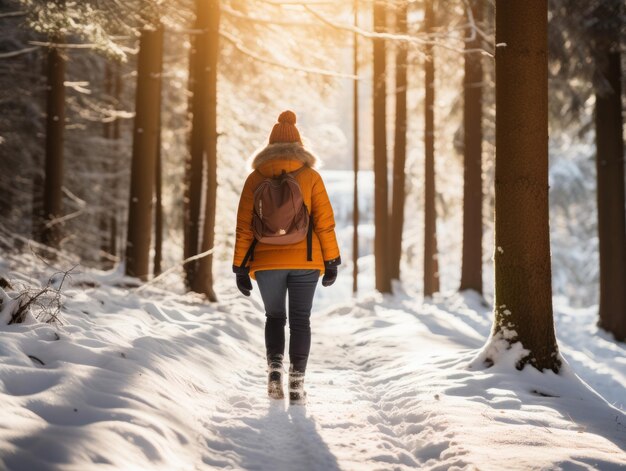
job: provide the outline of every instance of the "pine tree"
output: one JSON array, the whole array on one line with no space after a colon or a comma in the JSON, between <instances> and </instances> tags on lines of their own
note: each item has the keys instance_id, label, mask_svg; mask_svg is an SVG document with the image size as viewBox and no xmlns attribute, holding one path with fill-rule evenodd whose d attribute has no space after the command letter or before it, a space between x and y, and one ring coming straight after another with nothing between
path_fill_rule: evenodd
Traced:
<instances>
[{"instance_id":1,"label":"pine tree","mask_svg":"<svg viewBox=\"0 0 626 471\"><path fill-rule=\"evenodd\" d=\"M163 52L163 26L159 24L154 28L144 28L141 32L137 70L136 109L133 138L133 146L126 254L126 274L145 280L149 274L149 254L151 245L154 186L159 139L161 79Z\"/></svg>"},{"instance_id":2,"label":"pine tree","mask_svg":"<svg viewBox=\"0 0 626 471\"><path fill-rule=\"evenodd\" d=\"M465 46L464 103L463 111L464 129L464 185L463 208L463 236L462 265L460 290L466 290L470 289L482 293L482 187L482 84L483 78L481 46L480 35L474 31L472 36L466 40ZM472 17L476 23L481 22L483 5L481 0L471 0L466 8L471 9Z\"/></svg>"},{"instance_id":3,"label":"pine tree","mask_svg":"<svg viewBox=\"0 0 626 471\"><path fill-rule=\"evenodd\" d=\"M396 59L396 99L393 173L391 236L390 241L391 248L390 267L390 279L400 279L400 265L402 253L402 236L404 221L405 183L405 170L407 133L407 45L400 42L397 46ZM408 5L407 1L402 1L396 10L396 32L400 35L407 35L407 19Z\"/></svg>"},{"instance_id":4,"label":"pine tree","mask_svg":"<svg viewBox=\"0 0 626 471\"><path fill-rule=\"evenodd\" d=\"M377 37L373 42L373 122L374 158L374 175L375 237L374 244L375 266L375 288L382 293L391 293L391 287L389 273L388 220L388 193L387 168L386 117L386 56L385 40ZM386 28L386 6L385 1L375 0L373 10L374 28L376 32L383 32Z\"/></svg>"},{"instance_id":5,"label":"pine tree","mask_svg":"<svg viewBox=\"0 0 626 471\"><path fill-rule=\"evenodd\" d=\"M41 229L41 238L42 242L58 249L62 236L59 219L62 215L62 196L64 156L65 106L65 81L66 59L60 48L54 45L62 45L65 41L63 33L57 33L50 36L51 45L48 50L47 57L47 85L46 118L45 169L45 175L43 201L43 225ZM60 8L64 8L65 0L56 0L56 5Z\"/></svg>"},{"instance_id":6,"label":"pine tree","mask_svg":"<svg viewBox=\"0 0 626 471\"><path fill-rule=\"evenodd\" d=\"M623 139L621 74L620 37L621 16L625 7L621 3L601 2L595 10L598 26L603 31L595 31L593 42L596 70L599 83L595 86L595 121L599 250L600 260L600 284L599 325L621 341L626 341L626 237L624 167L624 144Z\"/></svg>"},{"instance_id":7,"label":"pine tree","mask_svg":"<svg viewBox=\"0 0 626 471\"><path fill-rule=\"evenodd\" d=\"M217 79L220 5L219 0L210 1L198 1L197 8L196 28L202 32L195 37L194 55L190 61L190 85L193 95L191 106L192 110L192 127L190 139L189 198L189 226L187 234L189 240L186 246L188 250L187 257L203 253L213 248L214 241L217 188ZM190 289L196 292L205 294L210 301L217 301L213 288L212 261L214 257L210 254L188 264L187 273L187 282ZM205 211L201 218L201 199L204 192L205 199L204 204ZM206 170L206 181L202 192L204 170Z\"/></svg>"},{"instance_id":8,"label":"pine tree","mask_svg":"<svg viewBox=\"0 0 626 471\"><path fill-rule=\"evenodd\" d=\"M435 71L433 49L432 43L425 47L426 60L425 65L425 178L424 190L425 196L424 210L425 214L424 233L424 296L430 296L439 291L439 278L436 224L436 201L434 149L434 77ZM433 1L427 1L425 5L424 28L429 33L433 32L435 24Z\"/></svg>"},{"instance_id":9,"label":"pine tree","mask_svg":"<svg viewBox=\"0 0 626 471\"><path fill-rule=\"evenodd\" d=\"M548 204L548 165L547 0L496 0L496 136L495 231L495 317L493 335L511 343L520 342L529 354L519 362L519 369L528 363L540 370L549 369L557 372L560 366L552 313L551 271Z\"/></svg>"}]
</instances>

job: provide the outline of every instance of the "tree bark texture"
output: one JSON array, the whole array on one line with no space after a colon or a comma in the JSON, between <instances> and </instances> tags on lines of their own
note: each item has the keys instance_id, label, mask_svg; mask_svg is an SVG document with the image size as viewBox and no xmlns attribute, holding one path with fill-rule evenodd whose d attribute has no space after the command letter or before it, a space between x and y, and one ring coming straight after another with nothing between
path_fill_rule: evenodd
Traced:
<instances>
[{"instance_id":1,"label":"tree bark texture","mask_svg":"<svg viewBox=\"0 0 626 471\"><path fill-rule=\"evenodd\" d=\"M389 258L391 254L388 243L388 204L387 159L386 126L386 60L385 39L373 39L373 134L374 156L374 185L375 234L374 243L375 269L375 288L382 293L391 293L391 283L389 275ZM374 28L376 32L384 32L386 28L386 6L383 0L375 0L373 8L373 16Z\"/></svg>"},{"instance_id":2,"label":"tree bark texture","mask_svg":"<svg viewBox=\"0 0 626 471\"><path fill-rule=\"evenodd\" d=\"M540 370L549 369L558 372L560 364L553 322L548 202L548 103L547 0L496 0L496 127L495 210L495 318L493 334L513 343L520 342L529 353L517 364L520 369L529 364Z\"/></svg>"},{"instance_id":3,"label":"tree bark texture","mask_svg":"<svg viewBox=\"0 0 626 471\"><path fill-rule=\"evenodd\" d=\"M58 249L62 235L60 224L58 220L62 215L62 197L64 154L65 104L65 89L64 85L66 65L66 60L59 48L49 47L47 61L47 103L45 153L45 176L43 202L43 226L41 232L41 242ZM55 43L64 43L64 37L58 36L50 39Z\"/></svg>"},{"instance_id":4,"label":"tree bark texture","mask_svg":"<svg viewBox=\"0 0 626 471\"><path fill-rule=\"evenodd\" d=\"M480 49L482 45L479 34L474 32L473 39L466 41L465 45L466 51L464 57L464 106L463 110L464 126L464 185L463 208L463 232L462 265L460 290L473 290L482 294L482 235L483 231L482 220L482 86L483 79L482 58L481 52L472 52ZM475 22L481 22L483 5L481 0L472 0L470 4Z\"/></svg>"},{"instance_id":5,"label":"tree bark texture","mask_svg":"<svg viewBox=\"0 0 626 471\"><path fill-rule=\"evenodd\" d=\"M624 147L622 130L621 79L620 52L610 50L610 44L605 42L603 51L599 51L598 63L599 73L608 83L608 90L596 92L595 116L597 185L598 223L600 266L600 283L599 326L613 334L618 341L626 341L626 231L625 208L624 167Z\"/></svg>"},{"instance_id":6,"label":"tree bark texture","mask_svg":"<svg viewBox=\"0 0 626 471\"><path fill-rule=\"evenodd\" d=\"M202 224L198 221L198 225L202 230L198 253L202 253L213 248L214 244L217 189L217 73L219 49L219 35L220 5L219 0L212 0L208 2L198 2L198 27L204 32L197 37L198 42L203 43L202 47L197 50L196 65L197 79L194 86L194 94L202 88L201 101L195 102L199 107L194 109L194 119L196 110L200 113L203 127L191 131L201 135L196 138L201 142L206 174L204 213ZM213 286L212 262L214 258L212 254L193 262L196 266L195 272L190 284L191 290L205 295L209 301L217 301ZM205 52L201 57L200 51Z\"/></svg>"},{"instance_id":7,"label":"tree bark texture","mask_svg":"<svg viewBox=\"0 0 626 471\"><path fill-rule=\"evenodd\" d=\"M436 223L436 201L434 147L434 76L435 70L433 52L433 48L430 44L425 46L426 59L425 64L425 179L424 190L425 194L424 211L425 215L424 232L424 296L430 296L439 291L439 278ZM424 25L427 32L432 32L435 24L433 5L429 0L425 5Z\"/></svg>"},{"instance_id":8,"label":"tree bark texture","mask_svg":"<svg viewBox=\"0 0 626 471\"><path fill-rule=\"evenodd\" d=\"M359 161L359 120L358 116L359 112L358 83L358 72L359 68L358 63L358 35L355 31L353 35L353 74L355 78L353 81L353 174L353 239L352 243L353 273L353 285L352 290L355 294L358 290L358 269L359 247L359 238L358 233L359 217L358 183ZM358 0L354 0L354 25L358 28Z\"/></svg>"},{"instance_id":9,"label":"tree bark texture","mask_svg":"<svg viewBox=\"0 0 626 471\"><path fill-rule=\"evenodd\" d=\"M151 243L153 203L159 128L161 77L163 50L163 29L160 24L155 30L145 29L141 32L137 71L136 110L133 139L133 151L131 169L131 181L126 254L126 274L146 280L149 274L149 256Z\"/></svg>"},{"instance_id":10,"label":"tree bark texture","mask_svg":"<svg viewBox=\"0 0 626 471\"><path fill-rule=\"evenodd\" d=\"M395 121L393 176L392 201L392 216L390 236L390 247L392 253L390 259L390 279L400 279L400 265L402 254L402 238L404 218L405 190L405 170L407 133L407 45L399 42L396 46L396 77L395 104L396 108ZM402 35L407 34L407 21L408 3L404 1L396 8L396 33Z\"/></svg>"}]
</instances>

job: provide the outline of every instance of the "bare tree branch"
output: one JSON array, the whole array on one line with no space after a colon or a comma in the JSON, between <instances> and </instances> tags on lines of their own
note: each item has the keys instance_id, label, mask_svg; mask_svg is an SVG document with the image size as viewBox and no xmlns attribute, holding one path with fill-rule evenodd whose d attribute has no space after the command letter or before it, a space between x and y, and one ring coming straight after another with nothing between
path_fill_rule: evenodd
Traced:
<instances>
[{"instance_id":1,"label":"bare tree branch","mask_svg":"<svg viewBox=\"0 0 626 471\"><path fill-rule=\"evenodd\" d=\"M220 31L220 35L234 45L236 49L252 58L261 62L280 67L305 73L328 76L340 78L359 79L352 74L345 74L324 69L304 67L297 65L285 64L259 55L243 45L240 39L224 31Z\"/></svg>"},{"instance_id":2,"label":"bare tree branch","mask_svg":"<svg viewBox=\"0 0 626 471\"><path fill-rule=\"evenodd\" d=\"M36 46L34 47L26 48L14 51L4 53L0 53L0 59L6 59L29 53L39 49L39 48L40 47Z\"/></svg>"}]
</instances>

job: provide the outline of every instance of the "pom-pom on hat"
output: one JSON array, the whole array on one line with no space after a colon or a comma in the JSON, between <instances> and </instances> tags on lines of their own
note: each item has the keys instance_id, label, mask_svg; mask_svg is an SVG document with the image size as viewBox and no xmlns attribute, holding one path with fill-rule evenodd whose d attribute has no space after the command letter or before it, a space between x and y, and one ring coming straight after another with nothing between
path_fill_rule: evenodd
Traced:
<instances>
[{"instance_id":1,"label":"pom-pom on hat","mask_svg":"<svg viewBox=\"0 0 626 471\"><path fill-rule=\"evenodd\" d=\"M286 110L281 113L278 118L278 122L274 125L269 138L269 144L278 143L284 143L297 142L302 143L299 132L295 125L296 121L296 116L294 112L289 110Z\"/></svg>"}]
</instances>

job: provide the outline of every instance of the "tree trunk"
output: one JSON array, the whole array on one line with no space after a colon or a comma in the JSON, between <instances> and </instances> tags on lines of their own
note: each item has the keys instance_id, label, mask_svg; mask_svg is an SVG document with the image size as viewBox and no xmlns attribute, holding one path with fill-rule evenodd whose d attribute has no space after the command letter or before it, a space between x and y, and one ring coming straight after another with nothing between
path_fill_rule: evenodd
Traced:
<instances>
[{"instance_id":1,"label":"tree trunk","mask_svg":"<svg viewBox=\"0 0 626 471\"><path fill-rule=\"evenodd\" d=\"M47 85L47 104L45 158L45 176L43 202L43 210L44 222L41 232L42 243L58 248L62 236L60 224L58 220L62 215L62 198L64 147L65 107L65 89L64 84L65 78L66 60L59 48L51 47L48 52ZM61 36L50 38L53 43L63 43L65 39Z\"/></svg>"},{"instance_id":2,"label":"tree trunk","mask_svg":"<svg viewBox=\"0 0 626 471\"><path fill-rule=\"evenodd\" d=\"M32 209L32 215L31 230L33 241L41 242L42 238L43 206L43 199L45 180L44 176L38 168L33 175Z\"/></svg>"},{"instance_id":3,"label":"tree trunk","mask_svg":"<svg viewBox=\"0 0 626 471\"><path fill-rule=\"evenodd\" d=\"M391 252L390 263L390 279L400 279L400 265L402 254L402 237L404 218L405 190L406 131L407 127L407 45L403 43L398 43L396 55L396 101L394 154L393 173L392 206L392 213L390 245ZM397 34L402 35L407 34L407 15L408 5L404 0L396 9Z\"/></svg>"},{"instance_id":4,"label":"tree trunk","mask_svg":"<svg viewBox=\"0 0 626 471\"><path fill-rule=\"evenodd\" d=\"M353 178L353 241L352 245L353 265L353 285L352 290L355 294L358 290L358 273L359 239L358 235L359 217L358 184L359 160L359 121L358 116L359 110L358 87L358 53L358 35L355 31L353 35L353 74L355 77L353 81ZM358 28L358 0L354 0L354 25Z\"/></svg>"},{"instance_id":5,"label":"tree trunk","mask_svg":"<svg viewBox=\"0 0 626 471\"><path fill-rule=\"evenodd\" d=\"M110 225L109 252L116 260L118 257L118 210L117 201L120 186L116 178L114 179L111 186L111 191L115 199L113 203L110 218ZM121 137L121 120L117 117L113 122L112 137L115 142L114 147L113 172L119 172L119 157L120 150L119 145ZM114 94L115 104L118 109L121 108L123 83L122 81L121 66L119 62L115 65L114 80Z\"/></svg>"},{"instance_id":6,"label":"tree trunk","mask_svg":"<svg viewBox=\"0 0 626 471\"><path fill-rule=\"evenodd\" d=\"M374 244L375 266L375 288L382 293L391 293L391 284L389 274L388 215L387 149L386 138L386 62L385 39L373 39L373 113L374 169L375 187L374 192L375 220L375 237ZM376 32L384 32L386 24L386 6L383 0L375 0L373 10L374 28Z\"/></svg>"},{"instance_id":7,"label":"tree trunk","mask_svg":"<svg viewBox=\"0 0 626 471\"><path fill-rule=\"evenodd\" d=\"M163 27L160 25L154 30L145 29L141 32L137 71L136 110L133 139L133 152L131 170L131 179L126 256L126 274L146 280L149 274L149 257L152 229L152 203L154 195L154 188L159 128L161 79L163 48Z\"/></svg>"},{"instance_id":8,"label":"tree trunk","mask_svg":"<svg viewBox=\"0 0 626 471\"><path fill-rule=\"evenodd\" d=\"M185 203L184 254L185 259L197 255L200 247L200 231L203 190L204 158L204 134L206 127L206 110L207 94L206 85L203 80L208 64L207 38L208 30L209 6L208 1L196 0L196 14L195 29L203 33L193 35L189 61L189 83L188 87L190 92L189 111L191 122L191 129L189 139L189 154L186 167ZM193 290L196 285L195 280L199 262L193 261L185 265L186 283L188 289Z\"/></svg>"},{"instance_id":9,"label":"tree trunk","mask_svg":"<svg viewBox=\"0 0 626 471\"><path fill-rule=\"evenodd\" d=\"M548 200L548 109L547 0L496 0L496 79L496 157L495 180L495 316L493 336L511 344L519 342L529 352L518 364L519 369L529 364L540 370L549 369L558 372L560 363L555 335L552 308L551 273Z\"/></svg>"},{"instance_id":10,"label":"tree trunk","mask_svg":"<svg viewBox=\"0 0 626 471\"><path fill-rule=\"evenodd\" d=\"M610 51L611 43L603 43L604 50L598 52L597 62L600 74L608 83L610 90L596 90L595 122L597 155L596 156L597 181L598 227L600 263L600 283L599 326L611 333L620 341L626 340L626 237L624 171L624 147L622 133L621 77L620 54L618 50Z\"/></svg>"},{"instance_id":11,"label":"tree trunk","mask_svg":"<svg viewBox=\"0 0 626 471\"><path fill-rule=\"evenodd\" d=\"M434 148L434 61L432 45L426 45L425 50L426 59L425 66L425 186L425 197L424 210L425 214L424 235L424 296L430 296L439 291L439 277L437 243L436 226L436 202ZM427 32L432 33L435 25L433 5L429 0L425 5L424 27Z\"/></svg>"},{"instance_id":12,"label":"tree trunk","mask_svg":"<svg viewBox=\"0 0 626 471\"><path fill-rule=\"evenodd\" d=\"M481 53L469 51L481 49L481 42L479 34L474 31L474 38L465 42L464 109L464 185L463 208L463 236L462 265L460 290L474 290L482 294L482 142L482 87L483 75ZM482 0L473 0L470 4L475 22L480 22L482 18Z\"/></svg>"},{"instance_id":13,"label":"tree trunk","mask_svg":"<svg viewBox=\"0 0 626 471\"><path fill-rule=\"evenodd\" d=\"M100 242L100 261L104 270L109 269L113 266L111 254L109 253L111 232L110 226L111 220L110 216L112 204L107 197L108 193L111 198L112 194L108 186L102 186L101 193L101 207L99 216ZM110 107L113 105L112 98L114 87L114 80L111 65L107 62L105 65L104 90L104 98ZM111 121L103 122L103 138L110 140L113 138L113 124ZM112 177L114 169L110 161L106 161L102 163L102 169L103 175L105 175L113 181Z\"/></svg>"},{"instance_id":14,"label":"tree trunk","mask_svg":"<svg viewBox=\"0 0 626 471\"><path fill-rule=\"evenodd\" d=\"M205 5L204 17L199 15L198 20L205 20L201 25L204 32L197 39L204 43L203 51L207 51L202 60L198 57L198 62L204 62L204 67L197 69L199 79L196 83L195 91L199 83L204 85L203 101L200 103L204 126L201 135L206 167L205 208L202 229L202 236L199 253L205 252L213 248L214 244L217 188L217 75L219 44L219 25L220 7L219 0L212 0ZM212 267L213 255L211 254L196 261L197 270L190 286L193 291L204 294L211 302L217 301L213 288L213 282Z\"/></svg>"},{"instance_id":15,"label":"tree trunk","mask_svg":"<svg viewBox=\"0 0 626 471\"><path fill-rule=\"evenodd\" d=\"M155 241L154 250L153 273L154 277L160 275L162 271L162 255L163 233L163 216L162 193L162 161L161 138L161 119L159 119L159 130L155 175Z\"/></svg>"}]
</instances>

